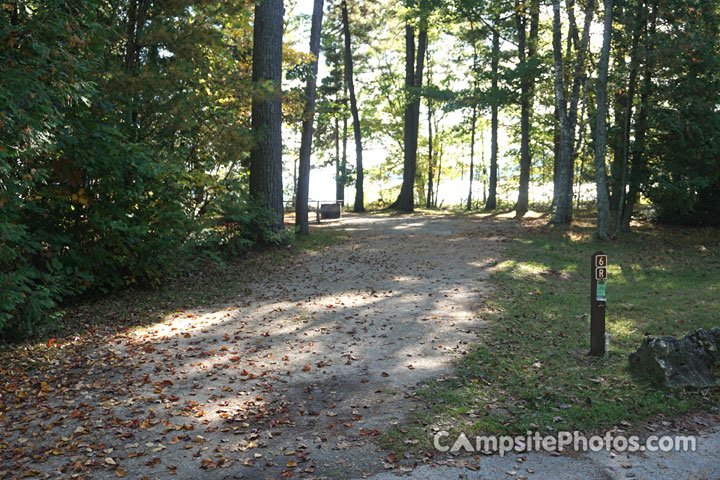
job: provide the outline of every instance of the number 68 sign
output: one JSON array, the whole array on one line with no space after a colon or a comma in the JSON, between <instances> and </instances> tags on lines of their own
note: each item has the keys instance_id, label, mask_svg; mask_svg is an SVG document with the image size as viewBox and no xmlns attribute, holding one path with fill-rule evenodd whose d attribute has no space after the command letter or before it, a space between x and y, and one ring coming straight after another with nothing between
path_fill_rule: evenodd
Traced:
<instances>
[{"instance_id":1,"label":"number 68 sign","mask_svg":"<svg viewBox=\"0 0 720 480\"><path fill-rule=\"evenodd\" d=\"M595 279L599 281L605 281L607 278L607 255L597 255L595 258Z\"/></svg>"}]
</instances>

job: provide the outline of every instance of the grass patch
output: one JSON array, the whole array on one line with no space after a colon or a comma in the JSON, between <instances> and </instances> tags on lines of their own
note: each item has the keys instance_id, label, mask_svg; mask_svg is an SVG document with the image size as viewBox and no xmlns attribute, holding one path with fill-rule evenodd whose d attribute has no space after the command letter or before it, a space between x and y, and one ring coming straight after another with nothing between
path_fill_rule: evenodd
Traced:
<instances>
[{"instance_id":1,"label":"grass patch","mask_svg":"<svg viewBox=\"0 0 720 480\"><path fill-rule=\"evenodd\" d=\"M720 389L661 391L630 375L626 356L637 348L645 335L668 335L680 337L697 328L709 328L720 325L720 232L716 229L696 229L643 226L610 242L598 242L591 237L595 226L587 213L568 228L552 228L540 224L512 238L503 262L497 266L491 278L495 288L482 314L489 323L483 341L461 360L453 377L425 383L416 395L425 408L398 432L391 432L381 440L385 447L401 452L408 443L400 444L394 439L414 437L424 449L430 447L432 429L479 434L521 434L529 430L551 431L574 430L590 431L617 425L622 421L636 423L658 414L679 414L718 405ZM583 354L589 351L589 295L590 255L598 249L607 252L609 261L607 328L612 335L610 359L592 359Z\"/></svg>"}]
</instances>

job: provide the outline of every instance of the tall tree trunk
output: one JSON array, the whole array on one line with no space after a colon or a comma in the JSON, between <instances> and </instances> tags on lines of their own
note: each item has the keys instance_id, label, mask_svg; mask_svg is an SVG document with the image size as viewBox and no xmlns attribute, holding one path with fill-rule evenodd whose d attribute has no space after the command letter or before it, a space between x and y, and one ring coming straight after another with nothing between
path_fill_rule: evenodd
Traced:
<instances>
[{"instance_id":1,"label":"tall tree trunk","mask_svg":"<svg viewBox=\"0 0 720 480\"><path fill-rule=\"evenodd\" d=\"M480 142L481 146L480 150L481 154L481 161L483 184L483 197L482 201L484 205L487 200L487 167L486 169L484 142L485 138L484 134L485 130L481 126L480 133ZM478 204L476 208L479 208L479 201Z\"/></svg>"},{"instance_id":2,"label":"tall tree trunk","mask_svg":"<svg viewBox=\"0 0 720 480\"><path fill-rule=\"evenodd\" d=\"M568 177L572 178L572 142L573 138L568 117L565 90L563 65L560 8L559 0L553 0L553 43L554 65L554 81L556 97L556 103L560 127L559 132L560 141L559 156L556 160L557 164L554 192L554 202L555 208L551 222L560 224L569 223L572 218L572 197L569 193L567 183L564 179Z\"/></svg>"},{"instance_id":3,"label":"tall tree trunk","mask_svg":"<svg viewBox=\"0 0 720 480\"><path fill-rule=\"evenodd\" d=\"M638 0L635 16L635 24L631 49L630 68L627 93L627 101L624 115L622 134L622 160L617 194L618 198L618 207L615 227L616 231L620 231L622 227L622 220L625 215L626 201L626 192L629 164L630 134L635 94L637 86L637 79L639 64L639 44L645 19L644 18L644 2Z\"/></svg>"},{"instance_id":4,"label":"tall tree trunk","mask_svg":"<svg viewBox=\"0 0 720 480\"><path fill-rule=\"evenodd\" d=\"M419 121L420 92L427 39L427 32L426 27L422 27L418 35L417 55L415 51L415 39L414 28L407 23L406 28L406 69L405 82L407 98L404 115L404 151L403 180L400 193L392 207L405 212L412 212L414 208L414 186L416 174L417 148Z\"/></svg>"},{"instance_id":5,"label":"tall tree trunk","mask_svg":"<svg viewBox=\"0 0 720 480\"><path fill-rule=\"evenodd\" d=\"M626 96L624 89L619 89L614 93L613 134L610 141L611 145L613 158L610 167L609 178L610 198L610 211L618 211L618 195L620 180L620 174L622 162L622 142L623 108ZM625 62L626 53L622 46L622 42L616 41L616 46L614 54L614 64L613 71L618 75ZM615 6L615 14L620 15L623 8L622 3Z\"/></svg>"},{"instance_id":6,"label":"tall tree trunk","mask_svg":"<svg viewBox=\"0 0 720 480\"><path fill-rule=\"evenodd\" d=\"M253 56L252 79L254 83L269 81L274 85L275 93L269 98L252 98L252 128L258 138L251 151L250 160L249 190L252 197L265 206L274 214L271 225L272 230L279 231L283 229L282 152L282 135L281 126L282 122L281 101L282 65L282 42L284 9L282 0L260 0L255 6L253 37Z\"/></svg>"},{"instance_id":7,"label":"tall tree trunk","mask_svg":"<svg viewBox=\"0 0 720 480\"><path fill-rule=\"evenodd\" d=\"M472 109L471 126L470 160L469 179L469 191L467 201L466 210L472 210L472 194L474 171L474 160L475 138L476 124L477 120L476 105L473 105Z\"/></svg>"},{"instance_id":8,"label":"tall tree trunk","mask_svg":"<svg viewBox=\"0 0 720 480\"><path fill-rule=\"evenodd\" d=\"M405 93L403 151L404 155L403 170L403 180L398 198L391 207L408 212L413 210L413 192L412 183L414 179L415 152L411 152L414 108L413 102L410 93L414 85L415 63L415 35L413 27L409 24L405 25Z\"/></svg>"},{"instance_id":9,"label":"tall tree trunk","mask_svg":"<svg viewBox=\"0 0 720 480\"><path fill-rule=\"evenodd\" d=\"M356 153L356 192L353 212L361 212L365 211L364 204L364 175L362 157L362 144L359 115L355 93L353 73L353 64L348 12L346 0L342 0L342 16L345 50L345 74L350 100L350 107L353 120L353 129L355 141Z\"/></svg>"},{"instance_id":10,"label":"tall tree trunk","mask_svg":"<svg viewBox=\"0 0 720 480\"><path fill-rule=\"evenodd\" d=\"M438 166L434 198L434 207L438 207L439 189L440 182L441 178L442 168L442 162L443 150L442 143L437 154L438 162Z\"/></svg>"},{"instance_id":11,"label":"tall tree trunk","mask_svg":"<svg viewBox=\"0 0 720 480\"><path fill-rule=\"evenodd\" d=\"M298 160L296 157L293 161L293 173L292 196L292 201L294 205L296 202L297 197L298 177Z\"/></svg>"},{"instance_id":12,"label":"tall tree trunk","mask_svg":"<svg viewBox=\"0 0 720 480\"><path fill-rule=\"evenodd\" d=\"M335 178L336 182L336 201L339 202L344 200L344 179L341 174L340 151L340 139L339 118L336 116L334 120L334 133L335 155L335 160L336 174Z\"/></svg>"},{"instance_id":13,"label":"tall tree trunk","mask_svg":"<svg viewBox=\"0 0 720 480\"><path fill-rule=\"evenodd\" d=\"M585 8L584 29L582 33L582 38L577 49L569 107L566 98L561 46L562 40L559 0L553 0L553 48L555 64L555 78L556 100L560 121L560 156L555 184L554 201L555 209L551 222L561 224L571 223L572 217L572 198L574 165L573 152L574 134L577 121L577 111L581 87L584 78L585 58L589 43L590 27L594 10L594 0L588 0Z\"/></svg>"},{"instance_id":14,"label":"tall tree trunk","mask_svg":"<svg viewBox=\"0 0 720 480\"><path fill-rule=\"evenodd\" d=\"M497 208L497 192L498 170L498 106L499 102L498 95L498 75L500 50L499 25L499 18L496 16L493 23L495 28L493 28L491 58L491 145L490 174L488 192L488 197L485 206L485 210L493 210Z\"/></svg>"},{"instance_id":15,"label":"tall tree trunk","mask_svg":"<svg viewBox=\"0 0 720 480\"><path fill-rule=\"evenodd\" d=\"M578 109L581 89L586 83L587 76L586 67L586 58L590 42L590 31L595 8L595 0L588 0L585 6L583 32L576 53L576 62L574 68L572 89L568 114L570 125L570 130L573 140L571 143L573 147L570 160L571 162L571 172L574 172L575 157L576 159L574 144L575 133L578 123ZM572 205L573 185L573 174L567 179L571 205Z\"/></svg>"},{"instance_id":16,"label":"tall tree trunk","mask_svg":"<svg viewBox=\"0 0 720 480\"><path fill-rule=\"evenodd\" d=\"M529 181L531 165L530 142L530 121L532 105L532 98L534 83L534 79L530 78L526 69L528 57L532 58L536 52L539 16L539 0L534 0L531 5L531 27L530 38L527 40L527 18L525 9L516 1L516 23L518 38L518 54L519 66L524 69L521 81L521 94L520 98L521 108L521 137L519 190L515 210L517 218L522 218L528 210L529 204ZM526 44L530 45L526 52Z\"/></svg>"},{"instance_id":17,"label":"tall tree trunk","mask_svg":"<svg viewBox=\"0 0 720 480\"><path fill-rule=\"evenodd\" d=\"M471 129L470 152L469 190L468 195L466 208L468 211L472 209L472 198L474 169L475 140L477 117L477 105L473 102L471 117ZM477 49L475 45L473 45L473 65L472 69L473 73L473 94L475 94L477 87L477 81L476 77L477 73Z\"/></svg>"},{"instance_id":18,"label":"tall tree trunk","mask_svg":"<svg viewBox=\"0 0 720 480\"><path fill-rule=\"evenodd\" d=\"M586 136L586 127L589 122L589 118L586 118L586 110L589 110L588 101L590 77L586 75L584 84L582 88L583 96L582 106L580 110L579 123L573 149L573 161L576 165L578 157L580 162L577 167L575 187L576 191L576 208L580 208L582 179L582 174L584 170L585 155L583 153Z\"/></svg>"},{"instance_id":19,"label":"tall tree trunk","mask_svg":"<svg viewBox=\"0 0 720 480\"><path fill-rule=\"evenodd\" d=\"M645 64L641 91L640 108L635 128L635 140L633 144L632 166L629 178L629 187L625 206L622 211L621 231L629 231L634 207L640 192L640 185L646 169L645 151L648 126L649 102L649 97L652 87L652 80L654 61L654 48L653 39L656 28L656 22L657 6L653 4L650 13L651 17L648 35L645 40Z\"/></svg>"},{"instance_id":20,"label":"tall tree trunk","mask_svg":"<svg viewBox=\"0 0 720 480\"><path fill-rule=\"evenodd\" d=\"M428 188L427 193L426 208L432 207L433 179L433 141L432 118L432 100L428 97L427 101L428 137Z\"/></svg>"},{"instance_id":21,"label":"tall tree trunk","mask_svg":"<svg viewBox=\"0 0 720 480\"><path fill-rule=\"evenodd\" d=\"M124 68L125 72L132 75L136 75L141 65L141 47L142 35L146 22L150 5L150 0L133 0L128 4L128 9L126 31L126 48L124 62ZM135 95L130 94L128 100L128 123L137 127L139 119L139 112L137 108ZM138 132L142 129L136 128L132 132Z\"/></svg>"},{"instance_id":22,"label":"tall tree trunk","mask_svg":"<svg viewBox=\"0 0 720 480\"><path fill-rule=\"evenodd\" d=\"M607 127L607 87L608 69L612 29L612 22L613 0L604 0L603 42L598 67L598 77L596 87L596 101L597 107L596 112L595 157L594 161L597 204L597 225L596 236L602 239L608 239L610 235L610 207L609 203L605 157L606 153Z\"/></svg>"},{"instance_id":23,"label":"tall tree trunk","mask_svg":"<svg viewBox=\"0 0 720 480\"><path fill-rule=\"evenodd\" d=\"M347 101L347 85L346 82L344 87L345 93L343 101L344 108L343 111L342 150L342 155L341 170L343 181L343 189L342 198L343 202L345 201L344 194L344 187L347 180L347 161L348 127L348 118L346 113Z\"/></svg>"},{"instance_id":24,"label":"tall tree trunk","mask_svg":"<svg viewBox=\"0 0 720 480\"><path fill-rule=\"evenodd\" d=\"M609 182L610 192L610 207L611 211L618 211L618 201L620 185L620 174L622 162L622 141L623 107L625 97L624 93L615 93L615 105L613 117L613 132L611 143L612 152L613 156L610 168L610 178Z\"/></svg>"},{"instance_id":25,"label":"tall tree trunk","mask_svg":"<svg viewBox=\"0 0 720 480\"><path fill-rule=\"evenodd\" d=\"M553 151L554 155L553 160L553 166L552 179L554 187L554 193L551 205L551 211L554 211L556 198L555 194L558 190L558 181L559 179L558 168L560 156L560 129L559 127L560 123L559 112L556 101L553 114L554 121L553 130Z\"/></svg>"},{"instance_id":26,"label":"tall tree trunk","mask_svg":"<svg viewBox=\"0 0 720 480\"><path fill-rule=\"evenodd\" d=\"M311 28L310 43L310 51L314 58L311 64L311 71L308 77L306 88L307 102L303 114L302 133L299 160L299 174L296 198L296 225L299 229L300 236L309 234L308 215L308 202L310 167L316 94L316 82L317 74L324 0L314 0Z\"/></svg>"}]
</instances>

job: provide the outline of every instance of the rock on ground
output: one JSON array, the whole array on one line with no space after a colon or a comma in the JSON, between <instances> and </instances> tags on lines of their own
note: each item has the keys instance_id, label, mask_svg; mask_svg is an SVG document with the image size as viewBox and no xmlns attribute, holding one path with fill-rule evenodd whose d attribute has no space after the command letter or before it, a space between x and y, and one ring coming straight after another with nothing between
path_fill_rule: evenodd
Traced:
<instances>
[{"instance_id":1,"label":"rock on ground","mask_svg":"<svg viewBox=\"0 0 720 480\"><path fill-rule=\"evenodd\" d=\"M710 330L699 329L692 332L681 339L670 337L649 337L645 338L640 348L629 356L630 367L635 372L647 378L657 385L671 388L720 386L720 328L716 327Z\"/></svg>"}]
</instances>

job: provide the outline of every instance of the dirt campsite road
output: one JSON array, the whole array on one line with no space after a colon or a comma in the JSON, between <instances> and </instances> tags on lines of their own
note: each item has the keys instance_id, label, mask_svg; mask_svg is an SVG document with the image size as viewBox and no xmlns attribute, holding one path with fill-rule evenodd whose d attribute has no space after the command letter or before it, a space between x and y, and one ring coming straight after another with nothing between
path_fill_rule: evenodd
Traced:
<instances>
[{"instance_id":1,"label":"dirt campsite road","mask_svg":"<svg viewBox=\"0 0 720 480\"><path fill-rule=\"evenodd\" d=\"M509 225L457 216L421 216L399 217L364 216L346 218L336 224L347 232L348 239L321 251L293 256L291 262L272 266L231 303L211 309L179 312L166 322L94 343L92 347L75 349L34 371L33 363L4 374L5 393L0 442L4 445L0 473L7 477L26 473L52 477L82 474L92 478L279 478L284 475L347 478L383 470L384 457L373 438L403 418L413 407L410 390L421 380L451 373L453 360L464 353L483 325L476 308L486 292L485 278L499 257L503 230Z\"/></svg>"},{"instance_id":2,"label":"dirt campsite road","mask_svg":"<svg viewBox=\"0 0 720 480\"><path fill-rule=\"evenodd\" d=\"M125 333L108 336L90 344L69 343L55 356L40 357L2 372L3 395L0 399L0 478L31 476L38 478L258 479L279 478L389 478L398 473L418 478L495 478L530 475L516 468L514 457L489 457L480 472L459 468L457 462L420 461L416 469L389 465L386 452L376 446L378 437L418 407L411 392L420 381L453 373L453 361L464 354L484 327L479 308L488 291L487 277L501 257L506 233L518 227L515 222L446 215L442 216L351 216L331 225L347 232L347 239L320 251L290 256L290 261L269 266L231 302L202 310L181 310L163 323ZM585 459L536 456L533 478L558 478L558 471L583 472L583 478L613 478L611 469Z\"/></svg>"}]
</instances>

